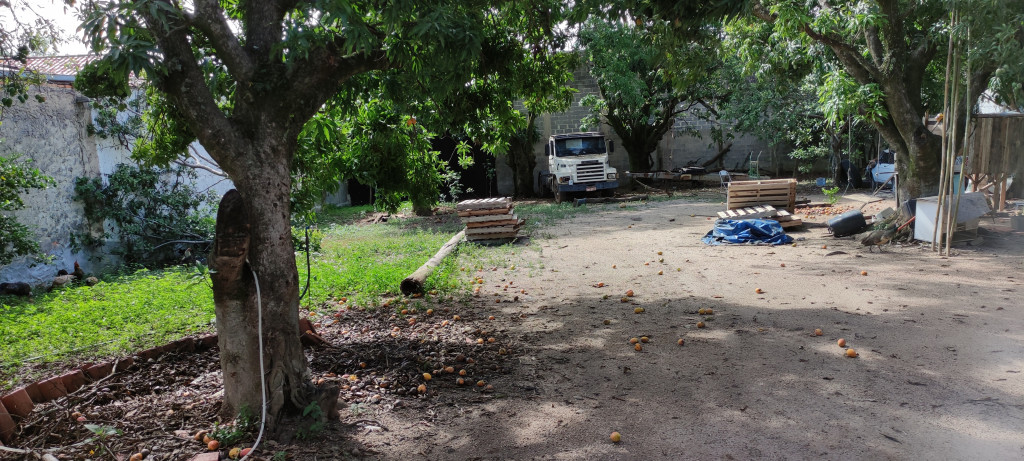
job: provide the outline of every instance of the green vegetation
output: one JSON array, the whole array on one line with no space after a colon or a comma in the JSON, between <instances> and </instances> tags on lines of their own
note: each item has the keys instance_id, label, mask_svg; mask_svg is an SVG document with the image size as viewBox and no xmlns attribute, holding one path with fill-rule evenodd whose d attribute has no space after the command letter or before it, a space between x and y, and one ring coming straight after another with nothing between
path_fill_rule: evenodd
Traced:
<instances>
[{"instance_id":1,"label":"green vegetation","mask_svg":"<svg viewBox=\"0 0 1024 461\"><path fill-rule=\"evenodd\" d=\"M26 226L20 223L13 217L2 212L22 210L25 206L21 195L35 189L44 189L55 184L53 179L40 173L38 169L31 166L31 160L22 160L17 154L9 158L0 156L0 237L0 266L10 263L14 258L25 255L35 254L39 252L39 246L32 231Z\"/></svg>"},{"instance_id":2,"label":"green vegetation","mask_svg":"<svg viewBox=\"0 0 1024 461\"><path fill-rule=\"evenodd\" d=\"M207 331L213 318L213 301L209 285L193 277L194 271L188 268L177 268L163 271L139 271L132 274L107 278L94 286L77 286L27 298L0 297L0 363L5 375L0 382L0 387L6 387L11 379L6 374L25 362L44 363L78 357L98 357L124 353L168 342L190 332Z\"/></svg>"},{"instance_id":3,"label":"green vegetation","mask_svg":"<svg viewBox=\"0 0 1024 461\"><path fill-rule=\"evenodd\" d=\"M211 191L201 192L190 185L189 179L195 179L195 172L190 168L165 169L140 167L118 163L114 172L107 179L107 184L100 178L78 177L75 182L75 199L83 203L86 216L93 229L103 229L97 236L91 230L72 234L72 247L76 249L83 247L99 248L115 233L119 244L114 253L122 258L126 264L155 268L179 262L186 250L192 253L206 253L212 240L216 194Z\"/></svg>"},{"instance_id":4,"label":"green vegetation","mask_svg":"<svg viewBox=\"0 0 1024 461\"><path fill-rule=\"evenodd\" d=\"M840 197L838 196L839 186L834 186L830 188L822 188L821 190L824 195L825 193L827 203L830 205L834 205L839 202Z\"/></svg>"},{"instance_id":5,"label":"green vegetation","mask_svg":"<svg viewBox=\"0 0 1024 461\"><path fill-rule=\"evenodd\" d=\"M214 316L213 300L205 267L180 266L159 271L141 270L134 273L108 276L95 286L78 285L28 298L0 297L0 390L16 383L12 373L23 365L91 359L125 354L169 342L188 334L212 331ZM314 246L310 289L302 303L312 310L320 309L329 298L347 297L351 303L371 308L380 307L384 298L399 296L399 283L435 253L439 247L463 227L454 214L428 217L394 218L374 225L361 222L374 213L371 206L341 208L327 207L318 216L318 228L312 230L323 235L319 252ZM462 299L469 294L462 270L470 271L521 263L517 253L529 250L532 246L508 245L496 247L463 244L441 264L426 282L427 298ZM568 204L541 203L516 206L516 213L526 221L525 232L538 238L545 238L543 228L587 213L620 209L618 205L592 205L576 208ZM299 251L300 282L306 281L305 255ZM399 210L408 215L412 208L407 201ZM538 268L523 266L529 273ZM419 307L415 300L409 308ZM632 203L626 210L636 209Z\"/></svg>"},{"instance_id":6,"label":"green vegetation","mask_svg":"<svg viewBox=\"0 0 1024 461\"><path fill-rule=\"evenodd\" d=\"M381 296L399 295L399 283L426 261L449 239L462 228L456 219L437 224L434 217L418 218L385 221L375 225L343 224L329 225L325 228L321 251L314 255L311 266L313 274L307 299L302 300L305 305L315 307L331 297L346 297L360 305L376 305ZM456 258L447 258L427 281L425 288L440 295L452 295L458 291ZM354 207L340 211L327 211L324 221L337 223L357 219L370 207ZM305 261L302 255L299 261L300 281L305 281Z\"/></svg>"}]
</instances>

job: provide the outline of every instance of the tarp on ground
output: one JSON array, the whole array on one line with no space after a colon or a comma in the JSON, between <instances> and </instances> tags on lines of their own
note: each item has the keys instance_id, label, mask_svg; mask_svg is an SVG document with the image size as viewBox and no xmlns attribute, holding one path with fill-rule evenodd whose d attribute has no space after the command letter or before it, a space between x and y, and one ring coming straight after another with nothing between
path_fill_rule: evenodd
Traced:
<instances>
[{"instance_id":1,"label":"tarp on ground","mask_svg":"<svg viewBox=\"0 0 1024 461\"><path fill-rule=\"evenodd\" d=\"M760 244L777 245L791 243L794 239L786 234L778 222L773 220L752 219L742 220L732 220L720 219L715 223L715 227L703 237L702 241L709 245L734 244Z\"/></svg>"}]
</instances>

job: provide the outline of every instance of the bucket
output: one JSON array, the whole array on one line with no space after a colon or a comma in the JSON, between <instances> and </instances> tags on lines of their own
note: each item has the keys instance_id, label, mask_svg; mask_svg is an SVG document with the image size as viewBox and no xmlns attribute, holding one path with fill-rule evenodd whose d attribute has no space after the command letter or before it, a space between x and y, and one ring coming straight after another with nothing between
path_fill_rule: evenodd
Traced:
<instances>
[{"instance_id":1,"label":"bucket","mask_svg":"<svg viewBox=\"0 0 1024 461\"><path fill-rule=\"evenodd\" d=\"M1012 230L1017 231L1024 231L1024 215L1020 215L1018 216L1010 216L1010 219Z\"/></svg>"},{"instance_id":2,"label":"bucket","mask_svg":"<svg viewBox=\"0 0 1024 461\"><path fill-rule=\"evenodd\" d=\"M822 177L818 177L820 178L816 178L816 184L818 187L822 187L826 186L827 183L827 179Z\"/></svg>"},{"instance_id":3,"label":"bucket","mask_svg":"<svg viewBox=\"0 0 1024 461\"><path fill-rule=\"evenodd\" d=\"M860 210L851 210L827 221L829 231L836 237L842 237L856 234L862 231L867 225L865 218Z\"/></svg>"}]
</instances>

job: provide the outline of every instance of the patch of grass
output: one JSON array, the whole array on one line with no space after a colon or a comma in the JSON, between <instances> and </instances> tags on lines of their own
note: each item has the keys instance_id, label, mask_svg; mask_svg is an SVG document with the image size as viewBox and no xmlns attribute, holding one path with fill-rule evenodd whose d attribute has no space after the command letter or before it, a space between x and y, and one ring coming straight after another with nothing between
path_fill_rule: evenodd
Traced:
<instances>
[{"instance_id":1,"label":"patch of grass","mask_svg":"<svg viewBox=\"0 0 1024 461\"><path fill-rule=\"evenodd\" d=\"M57 290L28 299L0 297L0 363L5 374L26 362L45 363L79 357L97 357L118 354L168 342L190 332L208 330L214 315L212 293L208 283L194 277L195 269L183 267L157 271L142 270L129 275L107 277L93 287L83 285ZM0 386L8 385L11 380L5 376L0 382Z\"/></svg>"},{"instance_id":2,"label":"patch of grass","mask_svg":"<svg viewBox=\"0 0 1024 461\"><path fill-rule=\"evenodd\" d=\"M338 225L351 224L360 220L364 219L374 212L373 206L369 205L342 207L331 205L325 205L316 215L317 224L322 227L328 227L331 225Z\"/></svg>"},{"instance_id":3,"label":"patch of grass","mask_svg":"<svg viewBox=\"0 0 1024 461\"><path fill-rule=\"evenodd\" d=\"M458 224L446 224L435 227L423 226L418 222L432 218L408 218L372 225L336 225L326 229L321 252L313 257L309 297L302 303L315 306L332 297L347 297L352 302L363 305L377 305L380 297L400 295L399 283L433 256L459 229ZM456 255L447 257L425 283L425 289L441 296L455 294L459 289L457 277ZM305 282L305 261L300 259L300 281Z\"/></svg>"}]
</instances>

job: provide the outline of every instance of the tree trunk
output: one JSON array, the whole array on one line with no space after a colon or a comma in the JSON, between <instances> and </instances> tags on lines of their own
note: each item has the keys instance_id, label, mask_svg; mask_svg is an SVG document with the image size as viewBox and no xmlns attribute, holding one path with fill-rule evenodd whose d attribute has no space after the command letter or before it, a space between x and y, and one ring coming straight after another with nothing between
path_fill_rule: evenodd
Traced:
<instances>
[{"instance_id":1,"label":"tree trunk","mask_svg":"<svg viewBox=\"0 0 1024 461\"><path fill-rule=\"evenodd\" d=\"M896 152L897 167L900 195L902 199L907 199L935 195L938 191L941 162L941 137L930 132L922 121L922 116L908 98L906 86L899 82L890 82L885 87L887 108L893 125L876 125L883 137Z\"/></svg>"},{"instance_id":2,"label":"tree trunk","mask_svg":"<svg viewBox=\"0 0 1024 461\"><path fill-rule=\"evenodd\" d=\"M210 260L211 264L221 363L225 390L222 417L231 419L244 409L258 416L262 403L261 377L266 379L268 426L274 429L286 414L296 414L313 400L314 390L310 382L306 360L301 347L298 325L298 280L290 227L290 178L287 152L273 152L273 147L265 147L271 155L251 155L252 162L260 164L242 169L250 175L231 175L238 190L225 194L218 213L216 241ZM258 307L262 304L264 372L261 376L258 337Z\"/></svg>"},{"instance_id":3,"label":"tree trunk","mask_svg":"<svg viewBox=\"0 0 1024 461\"><path fill-rule=\"evenodd\" d=\"M513 173L514 195L519 197L534 196L534 170L537 164L536 155L533 149L533 145L539 138L535 125L536 115L529 112L527 126L524 131L511 138L507 162Z\"/></svg>"}]
</instances>

